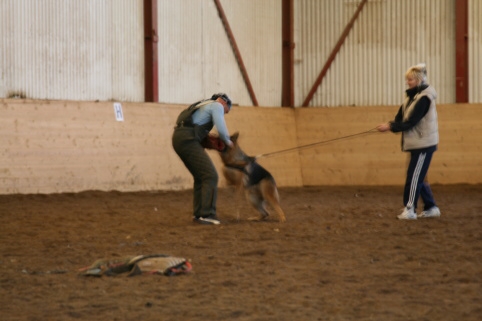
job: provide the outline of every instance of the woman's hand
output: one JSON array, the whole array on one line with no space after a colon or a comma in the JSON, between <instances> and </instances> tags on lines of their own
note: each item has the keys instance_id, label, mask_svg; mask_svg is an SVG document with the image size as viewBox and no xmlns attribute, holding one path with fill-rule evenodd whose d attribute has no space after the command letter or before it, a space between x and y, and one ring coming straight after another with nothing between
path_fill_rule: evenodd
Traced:
<instances>
[{"instance_id":1,"label":"woman's hand","mask_svg":"<svg viewBox=\"0 0 482 321\"><path fill-rule=\"evenodd\" d=\"M380 132L383 132L390 131L390 124L388 123L384 123L379 125L375 128Z\"/></svg>"}]
</instances>

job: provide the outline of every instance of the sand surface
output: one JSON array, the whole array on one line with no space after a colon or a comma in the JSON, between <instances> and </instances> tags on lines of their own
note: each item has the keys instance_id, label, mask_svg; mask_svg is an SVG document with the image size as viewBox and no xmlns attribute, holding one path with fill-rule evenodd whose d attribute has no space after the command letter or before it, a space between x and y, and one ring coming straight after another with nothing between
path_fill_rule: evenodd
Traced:
<instances>
[{"instance_id":1,"label":"sand surface","mask_svg":"<svg viewBox=\"0 0 482 321\"><path fill-rule=\"evenodd\" d=\"M288 221L280 225L274 215L264 222L246 221L254 212L246 202L238 203L231 188L220 189L217 213L224 224L217 226L200 226L191 222L191 191L122 193L92 191L74 194L32 195L0 195L0 320L271 320L282 321L305 320L458 320L482 320L482 185L432 186L442 214L442 218L400 222L395 217L401 210L402 187L313 187L280 189L281 203ZM194 269L190 274L170 277L160 275L84 277L77 270L99 259L158 253L189 258ZM235 214L239 206L242 218L237 222Z\"/></svg>"}]
</instances>

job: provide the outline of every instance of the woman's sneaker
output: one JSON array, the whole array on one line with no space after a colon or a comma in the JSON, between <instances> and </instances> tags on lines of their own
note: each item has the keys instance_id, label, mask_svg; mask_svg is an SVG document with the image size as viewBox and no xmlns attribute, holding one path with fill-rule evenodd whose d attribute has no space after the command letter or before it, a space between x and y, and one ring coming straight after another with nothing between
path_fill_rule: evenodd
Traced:
<instances>
[{"instance_id":1,"label":"woman's sneaker","mask_svg":"<svg viewBox=\"0 0 482 321\"><path fill-rule=\"evenodd\" d=\"M417 218L417 216L413 209L414 208L404 208L403 212L399 215L397 217L398 219L403 220L416 220Z\"/></svg>"},{"instance_id":2,"label":"woman's sneaker","mask_svg":"<svg viewBox=\"0 0 482 321\"><path fill-rule=\"evenodd\" d=\"M420 218L431 218L440 217L441 215L440 209L436 206L433 206L433 207L420 213L418 216Z\"/></svg>"},{"instance_id":3,"label":"woman's sneaker","mask_svg":"<svg viewBox=\"0 0 482 321\"><path fill-rule=\"evenodd\" d=\"M193 218L193 222L200 224L211 225L218 225L222 222L220 222L215 214L213 214L206 217L198 217L194 216Z\"/></svg>"}]
</instances>

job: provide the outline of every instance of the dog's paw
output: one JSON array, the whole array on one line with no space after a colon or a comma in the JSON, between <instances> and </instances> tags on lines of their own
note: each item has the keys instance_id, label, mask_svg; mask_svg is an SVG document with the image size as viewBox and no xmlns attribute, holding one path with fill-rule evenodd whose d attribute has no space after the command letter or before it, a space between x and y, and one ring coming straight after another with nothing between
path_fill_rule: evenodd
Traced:
<instances>
[{"instance_id":1,"label":"dog's paw","mask_svg":"<svg viewBox=\"0 0 482 321\"><path fill-rule=\"evenodd\" d=\"M248 218L249 221L263 221L267 219L268 217L269 216L260 215L259 216L253 217Z\"/></svg>"}]
</instances>

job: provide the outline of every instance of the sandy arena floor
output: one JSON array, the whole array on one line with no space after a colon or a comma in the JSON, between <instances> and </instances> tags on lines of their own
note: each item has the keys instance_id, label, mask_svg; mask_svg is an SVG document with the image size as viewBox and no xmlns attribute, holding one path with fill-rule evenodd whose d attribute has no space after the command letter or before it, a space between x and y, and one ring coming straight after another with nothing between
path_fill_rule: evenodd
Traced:
<instances>
[{"instance_id":1,"label":"sandy arena floor","mask_svg":"<svg viewBox=\"0 0 482 321\"><path fill-rule=\"evenodd\" d=\"M337 187L281 188L280 194L288 222L279 225L274 216L267 222L248 222L246 218L254 214L246 202L241 204L241 222L235 220L236 202L231 189L220 189L218 211L223 223L220 227L195 225L190 221L191 191L150 193L88 192L76 194L41 195L0 195L0 320L273 320L280 321L307 320L418 320L482 321L482 185L434 186L433 190L442 212L442 218L400 222L395 219L401 208L402 187ZM100 258L152 253L164 253L191 259L193 270L190 274L171 277L156 275L104 277L81 277L77 270Z\"/></svg>"}]
</instances>

